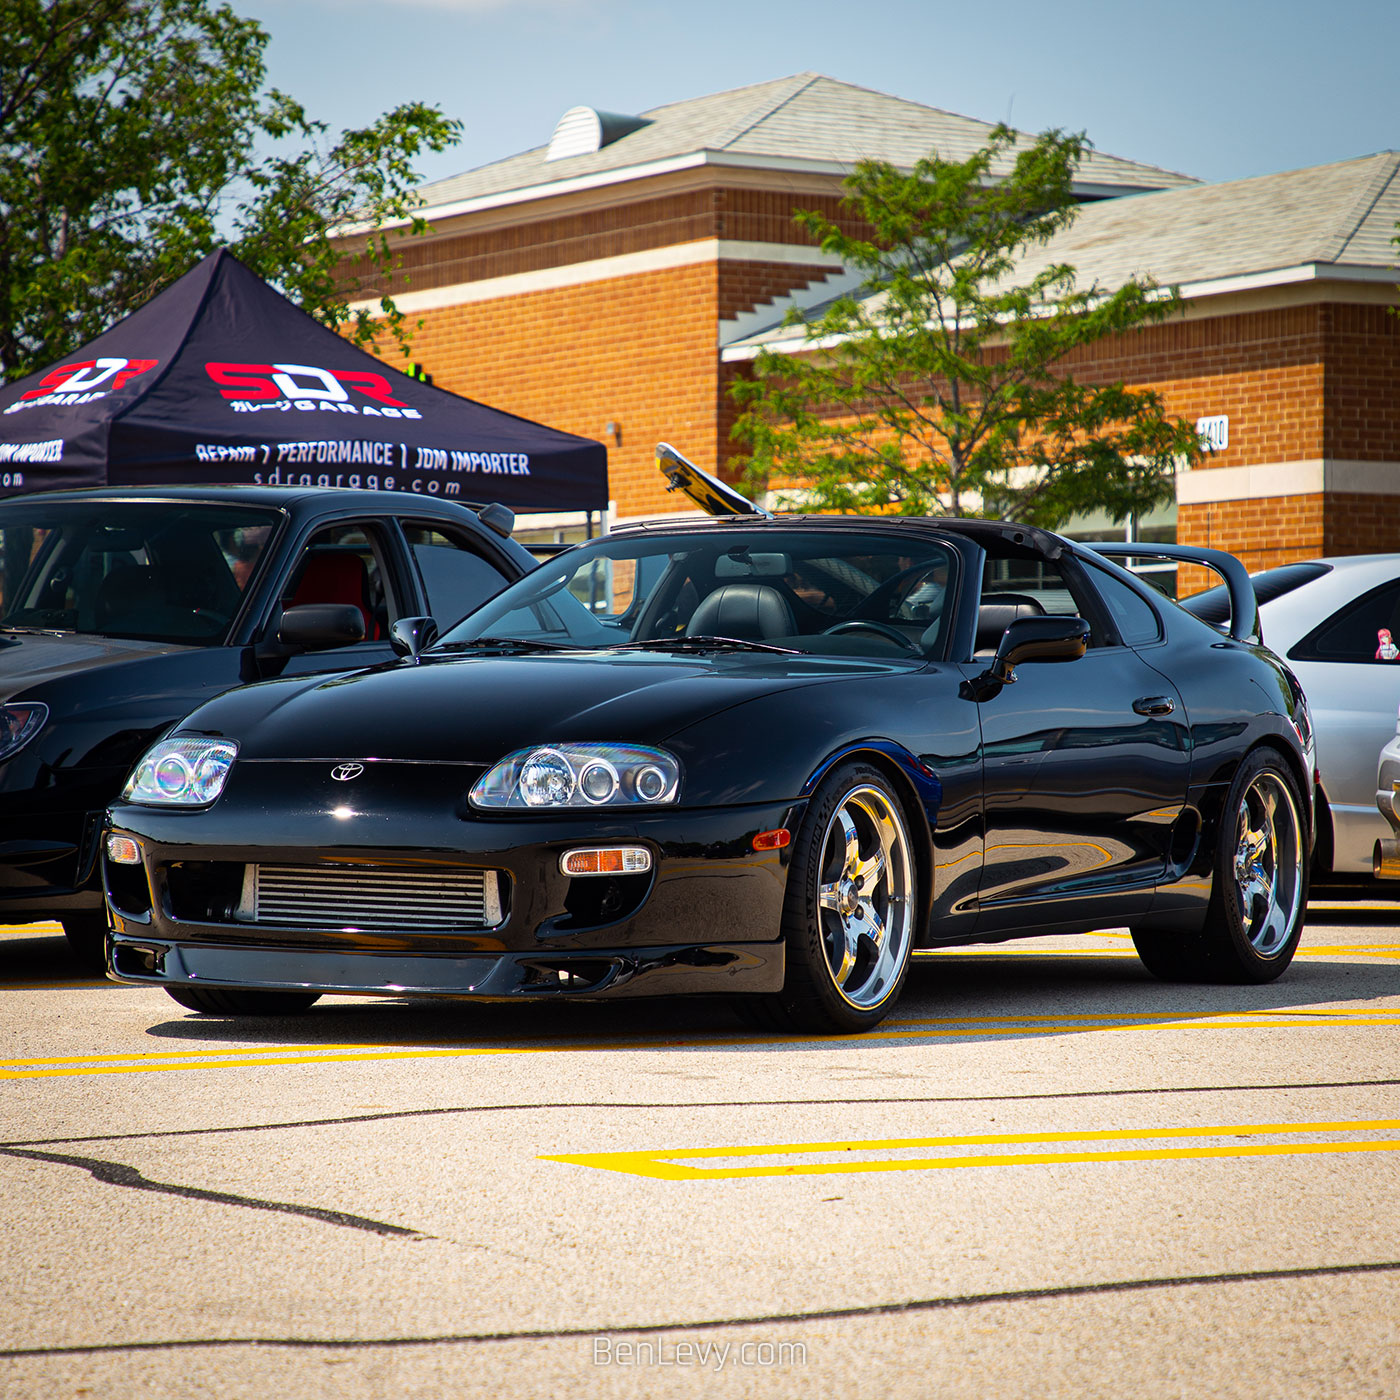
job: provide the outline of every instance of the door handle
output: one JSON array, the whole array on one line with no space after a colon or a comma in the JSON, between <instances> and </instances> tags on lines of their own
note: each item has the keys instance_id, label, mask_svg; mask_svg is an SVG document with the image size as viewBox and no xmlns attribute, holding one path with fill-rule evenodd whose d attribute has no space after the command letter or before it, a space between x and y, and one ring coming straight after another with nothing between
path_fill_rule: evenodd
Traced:
<instances>
[{"instance_id":1,"label":"door handle","mask_svg":"<svg viewBox=\"0 0 1400 1400\"><path fill-rule=\"evenodd\" d=\"M1134 701L1132 707L1136 713L1146 716L1159 716L1172 713L1175 707L1173 699L1169 696L1151 696L1140 698Z\"/></svg>"}]
</instances>

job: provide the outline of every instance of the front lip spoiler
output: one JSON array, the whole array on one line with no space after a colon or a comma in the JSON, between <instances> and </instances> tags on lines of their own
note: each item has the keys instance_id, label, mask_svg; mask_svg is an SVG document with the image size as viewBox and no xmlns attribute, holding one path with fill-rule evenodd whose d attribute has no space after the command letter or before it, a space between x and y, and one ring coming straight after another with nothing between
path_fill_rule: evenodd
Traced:
<instances>
[{"instance_id":1,"label":"front lip spoiler","mask_svg":"<svg viewBox=\"0 0 1400 1400\"><path fill-rule=\"evenodd\" d=\"M783 943L690 944L565 952L540 951L483 956L406 955L240 945L179 943L157 938L113 934L108 947L108 977L124 984L178 986L390 996L442 996L492 1000L609 998L631 996L771 993L782 989L785 966Z\"/></svg>"}]
</instances>

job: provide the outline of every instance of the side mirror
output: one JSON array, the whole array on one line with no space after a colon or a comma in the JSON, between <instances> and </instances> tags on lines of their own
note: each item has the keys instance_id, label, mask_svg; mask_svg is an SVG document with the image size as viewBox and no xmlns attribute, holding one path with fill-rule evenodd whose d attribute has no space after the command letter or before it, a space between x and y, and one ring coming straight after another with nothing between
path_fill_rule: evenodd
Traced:
<instances>
[{"instance_id":1,"label":"side mirror","mask_svg":"<svg viewBox=\"0 0 1400 1400\"><path fill-rule=\"evenodd\" d=\"M968 685L972 698L980 701L991 697L1005 685L1015 682L1015 667L1023 662L1058 662L1078 660L1086 651L1090 633L1089 624L1079 616L1034 616L1014 619L1006 628L989 668Z\"/></svg>"},{"instance_id":2,"label":"side mirror","mask_svg":"<svg viewBox=\"0 0 1400 1400\"><path fill-rule=\"evenodd\" d=\"M277 632L278 641L284 645L306 650L319 650L355 644L365 639L365 623L360 609L352 604L305 604L286 608L282 613Z\"/></svg>"},{"instance_id":3,"label":"side mirror","mask_svg":"<svg viewBox=\"0 0 1400 1400\"><path fill-rule=\"evenodd\" d=\"M433 617L411 617L398 619L392 626L390 637L393 648L398 655L407 657L416 663L421 653L433 644L439 638L439 629Z\"/></svg>"}]
</instances>

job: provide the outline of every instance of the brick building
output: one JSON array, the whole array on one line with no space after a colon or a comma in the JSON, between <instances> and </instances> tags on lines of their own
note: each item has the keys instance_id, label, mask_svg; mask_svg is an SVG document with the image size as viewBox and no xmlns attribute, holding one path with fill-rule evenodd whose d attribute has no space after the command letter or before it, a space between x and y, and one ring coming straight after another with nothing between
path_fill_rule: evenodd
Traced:
<instances>
[{"instance_id":1,"label":"brick building","mask_svg":"<svg viewBox=\"0 0 1400 1400\"><path fill-rule=\"evenodd\" d=\"M762 343L783 344L786 308L816 304L850 285L791 220L804 207L841 218L839 183L854 161L869 155L907 166L931 150L959 159L984 143L990 125L808 73L623 117L577 107L563 116L549 145L423 188L433 234L405 245L406 282L393 289L403 309L424 320L414 352L443 387L608 443L614 520L677 509L651 462L655 441L666 438L711 470L732 455L727 384ZM1253 568L1313 554L1400 548L1400 325L1393 239L1400 216L1400 155L1386 154L1219 185L1093 152L1079 170L1080 218L1042 254L1077 267L1082 284L1114 285L1135 272L1180 286L1187 305L1182 317L1100 346L1073 366L1077 376L1158 388L1171 412L1204 422L1221 447L1178 483L1178 506L1136 526L1141 536L1232 548ZM1101 533L1101 522L1085 521L1076 533Z\"/></svg>"},{"instance_id":2,"label":"brick building","mask_svg":"<svg viewBox=\"0 0 1400 1400\"><path fill-rule=\"evenodd\" d=\"M548 145L422 188L432 234L404 244L403 279L392 288L400 307L425 323L414 339L414 354L440 386L608 444L614 520L678 509L653 466L654 443L666 439L711 470L731 456L724 348L781 319L788 304L820 301L845 288L839 265L814 247L792 220L795 209L810 208L840 217L840 181L862 156L910 164L933 149L960 158L984 145L991 125L808 73L625 116L575 108L563 115ZM1079 197L1094 200L1195 183L1185 176L1094 152L1080 170Z\"/></svg>"}]
</instances>

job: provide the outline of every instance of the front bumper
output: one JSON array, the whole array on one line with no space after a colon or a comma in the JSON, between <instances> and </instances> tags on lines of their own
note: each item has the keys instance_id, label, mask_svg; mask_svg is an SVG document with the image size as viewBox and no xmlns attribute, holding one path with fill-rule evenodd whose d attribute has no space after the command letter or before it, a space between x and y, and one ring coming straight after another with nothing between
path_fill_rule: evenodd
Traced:
<instances>
[{"instance_id":1,"label":"front bumper","mask_svg":"<svg viewBox=\"0 0 1400 1400\"><path fill-rule=\"evenodd\" d=\"M276 828L266 809L243 821L233 811L175 812L119 804L109 813L108 830L129 836L140 846L141 865L104 864L110 925L109 975L122 982L383 995L437 995L488 999L625 997L646 995L769 992L781 989L785 962L779 934L790 850L754 851L753 835L782 826L795 830L803 805L794 804L640 813L619 821L596 814L485 820L457 815L450 823L408 810L360 824L376 844L351 845L344 823L302 810ZM304 866L309 874L350 867L449 872L496 870L503 893L500 921L488 928L290 926L250 921L249 913L211 896L191 901L189 890L233 885L246 865ZM653 872L630 877L618 900L591 899L609 877L563 875L560 856L571 847L638 843L653 852ZM398 842L380 845L391 825Z\"/></svg>"},{"instance_id":2,"label":"front bumper","mask_svg":"<svg viewBox=\"0 0 1400 1400\"><path fill-rule=\"evenodd\" d=\"M1376 840L1373 855L1373 874L1379 879L1400 879L1400 830L1400 732L1381 750L1377 776L1376 807L1389 824L1392 832L1391 838Z\"/></svg>"}]
</instances>

